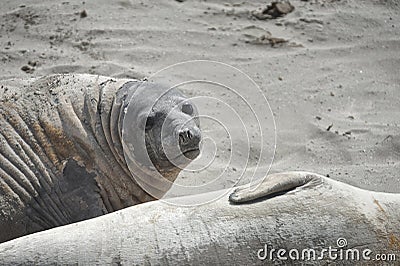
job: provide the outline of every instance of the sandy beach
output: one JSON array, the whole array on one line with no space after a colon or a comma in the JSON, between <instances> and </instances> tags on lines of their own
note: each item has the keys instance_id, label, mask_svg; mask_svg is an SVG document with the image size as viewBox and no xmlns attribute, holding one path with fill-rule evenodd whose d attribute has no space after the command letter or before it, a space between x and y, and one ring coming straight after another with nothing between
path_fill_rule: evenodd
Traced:
<instances>
[{"instance_id":1,"label":"sandy beach","mask_svg":"<svg viewBox=\"0 0 400 266\"><path fill-rule=\"evenodd\" d=\"M4 0L0 8L0 79L41 76L56 73L89 73L121 78L146 78L167 66L189 60L211 60L225 63L240 69L256 82L268 100L276 123L276 152L270 171L305 170L322 174L355 186L371 190L400 193L400 5L399 1L314 0L306 1L292 0L293 11L280 17L261 19L257 15L265 9L270 1L256 1L246 2L237 0L137 1L94 1ZM182 174L178 183L204 182L216 171L205 174ZM241 167L241 160L232 161L227 172L229 176L235 176ZM216 140L221 160L230 149L226 144ZM250 170L258 152L256 147L248 155ZM272 156L273 138L265 147L268 156ZM259 162L262 169L268 170L270 161ZM227 102L235 106L235 98L228 98ZM247 117L244 109L242 115Z\"/></svg>"}]
</instances>

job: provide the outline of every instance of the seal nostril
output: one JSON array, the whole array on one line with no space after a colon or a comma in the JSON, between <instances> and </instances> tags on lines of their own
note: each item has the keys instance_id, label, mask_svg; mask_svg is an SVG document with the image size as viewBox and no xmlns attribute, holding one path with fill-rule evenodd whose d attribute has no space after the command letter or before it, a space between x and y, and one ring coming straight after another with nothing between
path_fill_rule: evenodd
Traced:
<instances>
[{"instance_id":1,"label":"seal nostril","mask_svg":"<svg viewBox=\"0 0 400 266\"><path fill-rule=\"evenodd\" d=\"M199 142L201 138L200 137L196 132L197 131L193 131L187 128L184 129L179 131L179 136L178 134L179 140L179 145L183 145L185 146L189 145L195 147Z\"/></svg>"},{"instance_id":2,"label":"seal nostril","mask_svg":"<svg viewBox=\"0 0 400 266\"><path fill-rule=\"evenodd\" d=\"M179 135L179 142L181 145L184 144L185 139L182 132L180 132Z\"/></svg>"},{"instance_id":3,"label":"seal nostril","mask_svg":"<svg viewBox=\"0 0 400 266\"><path fill-rule=\"evenodd\" d=\"M184 145L187 144L189 138L188 137L188 132L186 129L184 130L179 131L179 143L180 145Z\"/></svg>"}]
</instances>

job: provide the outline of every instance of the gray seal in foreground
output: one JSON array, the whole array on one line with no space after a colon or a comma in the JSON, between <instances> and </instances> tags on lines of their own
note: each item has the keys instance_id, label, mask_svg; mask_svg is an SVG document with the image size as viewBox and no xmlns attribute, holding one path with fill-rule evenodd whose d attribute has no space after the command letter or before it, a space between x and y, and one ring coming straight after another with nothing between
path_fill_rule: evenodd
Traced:
<instances>
[{"instance_id":1,"label":"gray seal in foreground","mask_svg":"<svg viewBox=\"0 0 400 266\"><path fill-rule=\"evenodd\" d=\"M160 198L169 188L181 169L199 154L200 131L196 108L179 91L146 81L131 80L81 74L69 75L54 75L40 78L4 80L0 84L0 242L31 233L103 215L126 207ZM138 180L153 191L144 190ZM178 163L171 163L169 158L177 158ZM167 148L170 156L165 153ZM172 182L160 182L167 180Z\"/></svg>"},{"instance_id":2,"label":"gray seal in foreground","mask_svg":"<svg viewBox=\"0 0 400 266\"><path fill-rule=\"evenodd\" d=\"M0 265L28 264L49 265L61 264L98 265L112 264L119 265L235 265L295 264L320 265L332 264L349 265L376 265L378 256L385 257L389 264L394 263L393 256L400 257L400 194L395 194L367 191L316 174L305 172L289 172L271 175L254 191L247 187L241 187L229 195L231 190L226 190L225 196L209 204L193 207L179 207L159 201L144 203L93 219L41 232L0 244ZM189 202L195 197L213 197L209 193L196 195L175 199L176 203Z\"/></svg>"}]
</instances>

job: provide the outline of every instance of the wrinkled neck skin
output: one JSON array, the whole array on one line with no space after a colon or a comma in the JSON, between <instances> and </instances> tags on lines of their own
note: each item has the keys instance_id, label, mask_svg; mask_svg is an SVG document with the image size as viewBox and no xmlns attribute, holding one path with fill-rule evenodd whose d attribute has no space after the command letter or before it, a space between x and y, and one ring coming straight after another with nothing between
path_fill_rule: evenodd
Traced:
<instances>
[{"instance_id":1,"label":"wrinkled neck skin","mask_svg":"<svg viewBox=\"0 0 400 266\"><path fill-rule=\"evenodd\" d=\"M109 134L112 140L108 142L109 147L117 160L126 173L129 173L134 183L140 186L140 189L146 191L145 199L149 196L153 199L161 199L170 188L180 172L181 169L177 167L168 167L162 166L156 161L151 160L151 165L144 165L136 160L134 153L135 150L145 154L148 152L147 147L144 142L146 137L138 133L139 141L133 149L129 149L125 143L123 135L124 127L124 123L134 123L139 124L139 121L126 121L125 118L130 102L136 98L135 94L144 83L141 81L129 81L120 86L115 86L119 88L116 94L110 111L108 115L110 118L110 130ZM134 129L140 132L145 132L137 124ZM103 93L108 91L105 87ZM149 88L141 87L145 90ZM143 147L143 150L138 147ZM134 190L133 194L137 193Z\"/></svg>"},{"instance_id":2,"label":"wrinkled neck skin","mask_svg":"<svg viewBox=\"0 0 400 266\"><path fill-rule=\"evenodd\" d=\"M68 137L73 143L70 154L72 158L95 174L101 197L108 213L132 205L157 199L166 193L169 188L157 175L157 170L144 167L137 163L129 168L126 161L123 144L122 135L125 110L134 91L140 85L142 81L115 80L99 76L98 80L92 80L93 83L83 88L85 97L78 97L72 92L66 94L63 103L58 106L59 113L64 128L69 128ZM142 180L146 184L152 184L147 188L140 182L141 186L138 185L138 180ZM154 197L145 191L158 191ZM58 137L56 141L62 141Z\"/></svg>"},{"instance_id":3,"label":"wrinkled neck skin","mask_svg":"<svg viewBox=\"0 0 400 266\"><path fill-rule=\"evenodd\" d=\"M131 184L128 188L128 193L138 200L127 204L130 206L139 203L161 198L169 189L179 173L179 168L164 172L160 169L143 165L134 159L129 161L129 167L127 160L134 151L134 149L128 151L124 142L123 135L125 116L131 97L135 97L134 93L138 87L142 85L142 81L127 81L123 85L109 84L119 89L114 95L115 95L109 112L101 113L102 121L102 125L107 141L108 147L111 151L115 159L123 170L125 174L129 176ZM106 82L100 92L100 104L107 105L107 100L111 97L106 94L113 90L108 90L108 85ZM160 173L165 177L173 182L166 181ZM137 130L143 130L137 125ZM138 123L138 121L133 121L133 123ZM106 120L109 116L109 122ZM144 145L144 137L143 142Z\"/></svg>"}]
</instances>

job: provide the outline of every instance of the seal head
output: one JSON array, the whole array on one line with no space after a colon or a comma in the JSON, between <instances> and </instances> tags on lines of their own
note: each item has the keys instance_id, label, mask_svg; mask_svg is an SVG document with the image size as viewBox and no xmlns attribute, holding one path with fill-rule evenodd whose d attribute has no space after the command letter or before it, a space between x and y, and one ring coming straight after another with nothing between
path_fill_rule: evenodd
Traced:
<instances>
[{"instance_id":1,"label":"seal head","mask_svg":"<svg viewBox=\"0 0 400 266\"><path fill-rule=\"evenodd\" d=\"M177 89L150 82L144 82L138 86L130 97L124 111L123 130L123 138L124 152L128 166L133 174L137 172L137 167L143 172L147 173L148 177L142 181L151 186L155 186L159 189L159 180L153 180L157 172L170 183L174 181L181 170L199 155L201 138L200 123L198 116L198 111L195 105ZM171 184L167 186L169 188Z\"/></svg>"}]
</instances>

